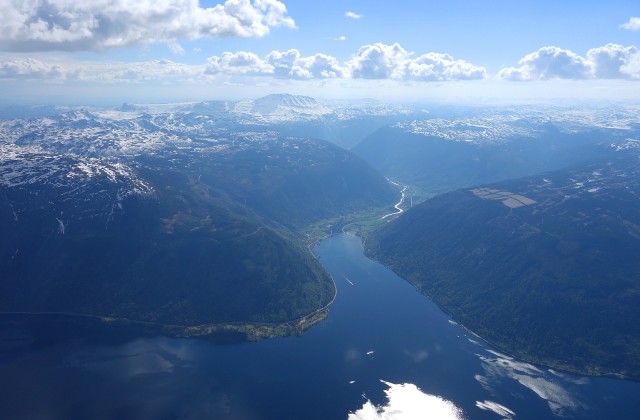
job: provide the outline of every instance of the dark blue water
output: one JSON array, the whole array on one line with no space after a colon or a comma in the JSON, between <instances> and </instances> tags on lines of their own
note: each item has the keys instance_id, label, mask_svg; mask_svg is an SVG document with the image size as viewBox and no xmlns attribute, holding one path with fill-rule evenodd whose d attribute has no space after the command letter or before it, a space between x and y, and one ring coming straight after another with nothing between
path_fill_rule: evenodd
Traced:
<instances>
[{"instance_id":1,"label":"dark blue water","mask_svg":"<svg viewBox=\"0 0 640 420\"><path fill-rule=\"evenodd\" d=\"M62 319L30 326L3 321L0 331L0 418L85 418L304 419L345 419L369 401L376 405L387 405L385 391L390 388L379 380L395 384L415 384L425 394L440 396L459 407L467 419L538 419L559 417L637 419L640 412L640 383L603 378L591 378L550 371L499 354L455 324L430 301L384 267L364 257L359 238L343 235L324 240L315 251L338 285L338 296L327 319L301 336L268 340L256 343L217 344L206 339L175 339L164 337L141 337L122 328L81 327ZM423 405L424 418L430 418Z\"/></svg>"}]
</instances>

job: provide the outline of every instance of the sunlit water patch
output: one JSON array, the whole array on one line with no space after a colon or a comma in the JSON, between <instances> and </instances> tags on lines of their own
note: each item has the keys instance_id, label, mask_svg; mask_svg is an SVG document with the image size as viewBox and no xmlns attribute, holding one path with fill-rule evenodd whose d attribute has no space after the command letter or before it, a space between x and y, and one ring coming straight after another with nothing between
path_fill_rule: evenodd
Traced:
<instances>
[{"instance_id":1,"label":"sunlit water patch","mask_svg":"<svg viewBox=\"0 0 640 420\"><path fill-rule=\"evenodd\" d=\"M476 376L476 380L491 391L493 383L498 383L504 379L509 379L532 391L540 398L547 402L551 411L557 416L564 416L576 411L584 406L571 391L570 392L558 377L531 364L520 361L492 350L487 350L488 356L479 355L485 374Z\"/></svg>"},{"instance_id":2,"label":"sunlit water patch","mask_svg":"<svg viewBox=\"0 0 640 420\"><path fill-rule=\"evenodd\" d=\"M395 384L381 380L388 388L385 392L387 400L386 404L375 405L369 400L366 401L362 408L348 415L348 420L431 420L460 420L464 419L462 410L453 403L442 398L422 392L416 385L407 383L403 384Z\"/></svg>"},{"instance_id":3,"label":"sunlit water patch","mask_svg":"<svg viewBox=\"0 0 640 420\"><path fill-rule=\"evenodd\" d=\"M500 404L493 401L486 400L484 401L476 401L476 405L479 409L490 411L495 413L501 417L506 420L510 420L514 418L516 414L508 408Z\"/></svg>"}]
</instances>

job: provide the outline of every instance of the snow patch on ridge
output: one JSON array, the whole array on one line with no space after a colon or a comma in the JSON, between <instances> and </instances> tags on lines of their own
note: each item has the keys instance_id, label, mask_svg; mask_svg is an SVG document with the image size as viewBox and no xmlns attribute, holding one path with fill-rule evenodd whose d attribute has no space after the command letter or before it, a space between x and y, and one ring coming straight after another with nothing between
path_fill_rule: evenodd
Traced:
<instances>
[{"instance_id":1,"label":"snow patch on ridge","mask_svg":"<svg viewBox=\"0 0 640 420\"><path fill-rule=\"evenodd\" d=\"M282 122L300 120L313 120L327 115L334 114L333 110L310 97L285 94L275 94L252 100L248 100L237 102L233 107L233 112L240 115L245 115L262 122Z\"/></svg>"}]
</instances>

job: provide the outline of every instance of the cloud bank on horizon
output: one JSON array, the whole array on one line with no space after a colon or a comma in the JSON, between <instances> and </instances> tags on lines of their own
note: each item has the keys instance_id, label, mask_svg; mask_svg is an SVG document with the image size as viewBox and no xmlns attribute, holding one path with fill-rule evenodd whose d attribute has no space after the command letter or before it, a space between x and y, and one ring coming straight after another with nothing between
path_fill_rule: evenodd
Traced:
<instances>
[{"instance_id":1,"label":"cloud bank on horizon","mask_svg":"<svg viewBox=\"0 0 640 420\"><path fill-rule=\"evenodd\" d=\"M229 0L206 8L197 0L131 1L123 0L97 0L90 2L71 2L67 0L0 0L0 52L0 83L87 83L101 85L153 83L168 85L212 83L281 85L287 81L295 82L333 80L387 81L403 84L472 81L503 81L522 82L560 80L607 80L632 81L640 80L640 51L636 46L613 43L592 47L584 55L557 46L547 45L525 55L512 65L503 65L491 72L479 54L471 60L442 51L410 51L400 41L359 43L353 39L362 39L362 32L336 37L326 33L325 40L342 42L333 45L349 45L351 53L339 46L340 54L318 48L312 54L303 48L305 39L297 36L304 28L290 14L287 6L279 0ZM287 32L286 39L302 46L293 48L273 48L268 54L241 48L229 49L201 58L190 56L188 60L170 59L161 56L149 58L148 49L159 44L174 56L186 56L185 43L202 40L222 44L226 39L268 39L276 29ZM342 10L336 17L351 22L357 26L376 18L366 13ZM640 17L632 17L618 25L617 31L630 34L640 31ZM109 55L117 50L127 50L129 55ZM204 50L200 45L192 48L196 55ZM131 49L142 51L131 58ZM487 45L487 55L496 47ZM265 40L258 48L264 52Z\"/></svg>"},{"instance_id":2,"label":"cloud bank on horizon","mask_svg":"<svg viewBox=\"0 0 640 420\"><path fill-rule=\"evenodd\" d=\"M304 57L296 48L285 51L275 50L263 57L249 51L225 52L219 56L211 56L202 64L183 64L168 59L130 62L111 62L68 60L44 60L32 58L0 58L0 79L47 80L57 82L68 80L112 83L117 82L165 81L172 80L183 82L213 80L213 76L248 76L298 80L321 79L353 79L436 82L471 80L481 80L490 78L485 68L443 53L432 52L416 56L397 43L390 45L377 43L363 46L348 60L342 63L335 57L321 53ZM507 67L499 71L494 78L512 81L523 81L565 79L573 80L610 79L640 80L640 50L634 46L626 47L616 44L608 44L601 47L590 49L584 58L571 51L552 46L544 47L521 58L518 67Z\"/></svg>"},{"instance_id":3,"label":"cloud bank on horizon","mask_svg":"<svg viewBox=\"0 0 640 420\"><path fill-rule=\"evenodd\" d=\"M345 63L341 63L334 57L320 53L304 58L296 48L285 52L273 51L263 59L252 53L242 51L235 53L225 52L221 57L213 56L208 59L206 73L211 74L246 74L298 79L330 78L379 79L426 81L463 80L480 79L487 77L485 69L460 60L456 60L448 54L430 53L413 58L414 54L408 52L398 44L388 45L378 43L364 46Z\"/></svg>"}]
</instances>

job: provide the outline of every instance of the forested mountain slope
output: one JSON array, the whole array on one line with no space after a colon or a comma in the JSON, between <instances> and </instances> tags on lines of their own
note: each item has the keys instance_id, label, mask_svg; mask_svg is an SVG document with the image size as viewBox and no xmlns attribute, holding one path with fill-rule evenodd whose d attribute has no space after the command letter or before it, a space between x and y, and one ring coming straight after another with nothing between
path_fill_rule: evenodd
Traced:
<instances>
[{"instance_id":1,"label":"forested mountain slope","mask_svg":"<svg viewBox=\"0 0 640 420\"><path fill-rule=\"evenodd\" d=\"M527 359L570 370L592 373L613 373L640 378L640 161L636 152L620 150L615 156L568 169L521 179L446 193L428 200L372 234L366 242L367 253L391 267L468 328L511 353ZM638 143L628 142L631 149Z\"/></svg>"}]
</instances>

